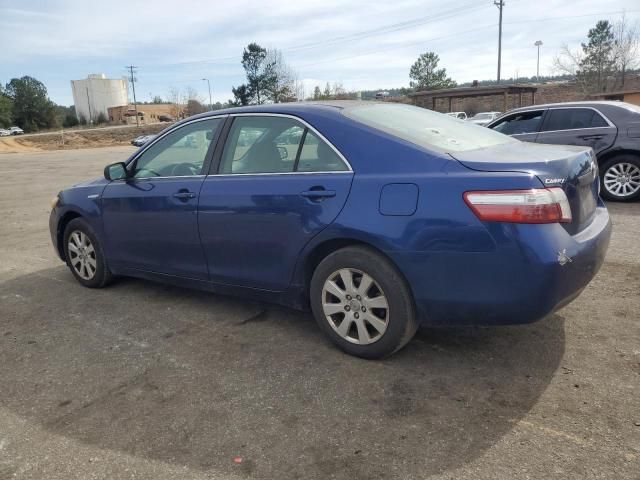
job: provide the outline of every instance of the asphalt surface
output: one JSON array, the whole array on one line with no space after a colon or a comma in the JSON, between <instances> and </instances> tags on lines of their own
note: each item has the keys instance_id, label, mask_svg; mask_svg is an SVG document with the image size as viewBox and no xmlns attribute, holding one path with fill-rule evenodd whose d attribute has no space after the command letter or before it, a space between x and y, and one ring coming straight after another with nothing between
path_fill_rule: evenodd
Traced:
<instances>
[{"instance_id":1,"label":"asphalt surface","mask_svg":"<svg viewBox=\"0 0 640 480\"><path fill-rule=\"evenodd\" d=\"M370 362L346 356L325 341L309 315L256 303L125 278L104 290L88 290L79 285L51 249L47 224L50 199L62 188L83 179L100 175L105 164L125 158L132 148L112 148L0 156L0 479L229 479L252 478L285 479L530 479L640 479L640 204L610 204L615 230L606 263L594 281L576 301L540 323L525 326L463 329L422 329L408 347L384 362Z\"/></svg>"}]
</instances>

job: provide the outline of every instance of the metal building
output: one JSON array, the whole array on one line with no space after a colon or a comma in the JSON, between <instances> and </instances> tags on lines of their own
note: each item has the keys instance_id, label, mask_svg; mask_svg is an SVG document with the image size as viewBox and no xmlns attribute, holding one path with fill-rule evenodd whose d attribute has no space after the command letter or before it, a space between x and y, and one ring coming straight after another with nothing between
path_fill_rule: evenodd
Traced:
<instances>
[{"instance_id":1,"label":"metal building","mask_svg":"<svg viewBox=\"0 0 640 480\"><path fill-rule=\"evenodd\" d=\"M123 106L128 105L128 82L126 78L118 79L107 79L104 74L89 74L87 79L79 80L72 80L71 83L76 115L79 120L85 119L88 123L95 122L101 113L109 120L108 109L112 107Z\"/></svg>"}]
</instances>

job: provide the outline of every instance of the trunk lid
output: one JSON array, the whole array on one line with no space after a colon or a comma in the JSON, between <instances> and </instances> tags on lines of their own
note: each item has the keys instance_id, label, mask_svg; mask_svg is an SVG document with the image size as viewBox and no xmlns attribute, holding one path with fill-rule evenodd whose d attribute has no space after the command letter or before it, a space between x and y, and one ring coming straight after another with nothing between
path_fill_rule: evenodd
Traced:
<instances>
[{"instance_id":1,"label":"trunk lid","mask_svg":"<svg viewBox=\"0 0 640 480\"><path fill-rule=\"evenodd\" d=\"M572 235L586 228L592 220L597 205L599 190L599 180L596 160L591 148L583 147L546 145L521 142L512 142L489 148L450 153L450 155L464 166L472 170L488 172L515 172L532 174L538 178L544 187L559 187L563 189L571 206L572 222L561 224Z\"/></svg>"}]
</instances>

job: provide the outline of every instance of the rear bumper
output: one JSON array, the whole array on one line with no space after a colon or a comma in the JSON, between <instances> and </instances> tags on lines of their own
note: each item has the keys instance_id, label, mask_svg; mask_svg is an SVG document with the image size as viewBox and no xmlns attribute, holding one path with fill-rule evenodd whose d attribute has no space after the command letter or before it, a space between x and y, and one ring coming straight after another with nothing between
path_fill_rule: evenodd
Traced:
<instances>
[{"instance_id":1,"label":"rear bumper","mask_svg":"<svg viewBox=\"0 0 640 480\"><path fill-rule=\"evenodd\" d=\"M574 300L593 278L603 263L611 235L611 222L606 208L600 204L590 226L578 234L571 237L559 224L535 225L493 224L492 235L496 241L496 249L489 252L387 252L406 276L411 286L421 323L431 325L485 325L530 323L541 319Z\"/></svg>"}]
</instances>

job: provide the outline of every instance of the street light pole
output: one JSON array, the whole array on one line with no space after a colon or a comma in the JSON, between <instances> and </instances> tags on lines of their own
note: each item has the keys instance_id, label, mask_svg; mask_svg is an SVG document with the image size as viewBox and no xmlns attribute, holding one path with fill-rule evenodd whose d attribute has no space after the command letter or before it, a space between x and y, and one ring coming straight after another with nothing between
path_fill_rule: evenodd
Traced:
<instances>
[{"instance_id":1,"label":"street light pole","mask_svg":"<svg viewBox=\"0 0 640 480\"><path fill-rule=\"evenodd\" d=\"M537 68L536 72L538 73L536 75L536 79L539 83L539 66L540 50L540 46L544 44L543 43L540 39L533 44L537 47Z\"/></svg>"},{"instance_id":2,"label":"street light pole","mask_svg":"<svg viewBox=\"0 0 640 480\"><path fill-rule=\"evenodd\" d=\"M208 85L209 98L210 102L209 101L210 112L212 109L212 99L210 82L208 78L204 78L201 80L206 81L207 81Z\"/></svg>"}]
</instances>

